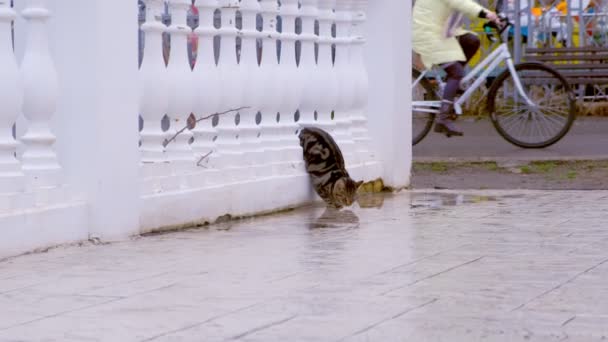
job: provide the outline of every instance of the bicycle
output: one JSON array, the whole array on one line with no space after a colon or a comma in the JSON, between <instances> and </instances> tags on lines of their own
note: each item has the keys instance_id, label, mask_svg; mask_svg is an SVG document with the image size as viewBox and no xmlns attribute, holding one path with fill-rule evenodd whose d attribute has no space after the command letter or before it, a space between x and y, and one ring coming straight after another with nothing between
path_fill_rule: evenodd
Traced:
<instances>
[{"instance_id":1,"label":"bicycle","mask_svg":"<svg viewBox=\"0 0 608 342\"><path fill-rule=\"evenodd\" d=\"M576 105L574 93L565 78L557 71L548 65L536 62L530 62L515 64L507 43L503 38L503 32L512 25L506 17L501 16L503 26L492 25L500 43L494 51L465 76L461 83L461 96L454 101L454 113L459 116L463 114L462 106L492 73L505 61L507 67L492 81L486 97L486 108L493 124L498 133L509 142L522 148L544 148L554 144L563 138L569 131L575 118ZM413 145L417 144L427 136L433 126L441 104L440 100L445 83L437 71L434 76L435 84L428 78L432 71L441 70L436 66L421 72L412 67L413 91L412 105L413 129Z\"/></svg>"}]
</instances>

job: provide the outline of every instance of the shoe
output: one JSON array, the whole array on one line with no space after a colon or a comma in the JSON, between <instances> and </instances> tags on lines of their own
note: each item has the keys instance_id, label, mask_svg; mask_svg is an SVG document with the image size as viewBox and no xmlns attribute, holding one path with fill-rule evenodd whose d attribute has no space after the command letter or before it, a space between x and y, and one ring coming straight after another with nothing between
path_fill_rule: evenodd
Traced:
<instances>
[{"instance_id":1,"label":"shoe","mask_svg":"<svg viewBox=\"0 0 608 342\"><path fill-rule=\"evenodd\" d=\"M464 135L462 131L458 130L452 120L449 122L443 122L445 123L436 122L434 127L434 131L437 133L443 133L449 138L453 136L462 136Z\"/></svg>"},{"instance_id":2,"label":"shoe","mask_svg":"<svg viewBox=\"0 0 608 342\"><path fill-rule=\"evenodd\" d=\"M454 114L447 112L443 112L438 115L435 123L434 130L435 132L445 134L449 138L453 136L464 136L463 132L459 130L456 126L454 122Z\"/></svg>"}]
</instances>

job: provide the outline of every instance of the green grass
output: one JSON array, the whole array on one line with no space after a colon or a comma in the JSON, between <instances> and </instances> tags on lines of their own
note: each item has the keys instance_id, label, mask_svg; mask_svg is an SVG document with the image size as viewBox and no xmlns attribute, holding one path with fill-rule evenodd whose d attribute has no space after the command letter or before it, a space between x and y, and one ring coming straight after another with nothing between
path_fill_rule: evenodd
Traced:
<instances>
[{"instance_id":1,"label":"green grass","mask_svg":"<svg viewBox=\"0 0 608 342\"><path fill-rule=\"evenodd\" d=\"M536 172L539 173L548 173L552 171L556 168L557 164L553 162L533 162L532 165Z\"/></svg>"},{"instance_id":2,"label":"green grass","mask_svg":"<svg viewBox=\"0 0 608 342\"><path fill-rule=\"evenodd\" d=\"M531 174L533 172L531 167L529 165L525 165L520 167L520 170L522 174Z\"/></svg>"},{"instance_id":3,"label":"green grass","mask_svg":"<svg viewBox=\"0 0 608 342\"><path fill-rule=\"evenodd\" d=\"M428 171L442 173L454 168L483 168L489 171L498 171L502 169L496 162L465 162L461 163L457 162L442 162L420 163L415 162L413 165L414 171Z\"/></svg>"},{"instance_id":4,"label":"green grass","mask_svg":"<svg viewBox=\"0 0 608 342\"><path fill-rule=\"evenodd\" d=\"M574 180L585 176L589 172L608 172L608 161L536 161L526 165L522 165L517 167L522 175L541 175L548 179L559 180ZM413 167L414 172L446 173L452 170L469 170L482 169L491 172L506 172L506 170L495 162L432 162L426 163L414 162Z\"/></svg>"},{"instance_id":5,"label":"green grass","mask_svg":"<svg viewBox=\"0 0 608 342\"><path fill-rule=\"evenodd\" d=\"M484 163L486 170L491 171L496 171L500 169L497 163L495 162L487 162L489 163Z\"/></svg>"},{"instance_id":6,"label":"green grass","mask_svg":"<svg viewBox=\"0 0 608 342\"><path fill-rule=\"evenodd\" d=\"M440 162L435 162L431 163L414 163L414 170L417 171L429 171L433 172L442 173L448 171L449 167L448 168L448 163Z\"/></svg>"},{"instance_id":7,"label":"green grass","mask_svg":"<svg viewBox=\"0 0 608 342\"><path fill-rule=\"evenodd\" d=\"M447 164L438 162L439 163L432 163L431 166L431 171L436 172L445 172L449 169L448 168Z\"/></svg>"},{"instance_id":8,"label":"green grass","mask_svg":"<svg viewBox=\"0 0 608 342\"><path fill-rule=\"evenodd\" d=\"M547 174L552 172L558 167L557 163L549 161L544 162L533 162L530 164L521 166L520 169L523 174Z\"/></svg>"}]
</instances>

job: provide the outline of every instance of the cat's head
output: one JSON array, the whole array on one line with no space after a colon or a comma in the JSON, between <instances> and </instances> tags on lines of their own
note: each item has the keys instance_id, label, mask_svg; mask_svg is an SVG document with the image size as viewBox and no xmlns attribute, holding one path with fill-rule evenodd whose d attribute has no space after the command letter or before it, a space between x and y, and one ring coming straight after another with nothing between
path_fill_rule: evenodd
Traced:
<instances>
[{"instance_id":1,"label":"cat's head","mask_svg":"<svg viewBox=\"0 0 608 342\"><path fill-rule=\"evenodd\" d=\"M298 135L298 137L300 141L300 145L302 148L306 148L306 141L314 137L314 132L309 128L305 128L301 129Z\"/></svg>"},{"instance_id":2,"label":"cat's head","mask_svg":"<svg viewBox=\"0 0 608 342\"><path fill-rule=\"evenodd\" d=\"M334 203L338 208L347 207L351 206L355 201L357 197L357 192L359 188L364 182L360 181L356 182L349 177L342 177L335 182L333 189L333 195Z\"/></svg>"}]
</instances>

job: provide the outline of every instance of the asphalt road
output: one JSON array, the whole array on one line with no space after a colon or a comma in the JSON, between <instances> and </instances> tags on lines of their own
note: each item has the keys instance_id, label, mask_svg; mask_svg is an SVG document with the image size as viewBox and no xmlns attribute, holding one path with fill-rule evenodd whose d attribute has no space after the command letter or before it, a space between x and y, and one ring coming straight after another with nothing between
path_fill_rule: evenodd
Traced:
<instances>
[{"instance_id":1,"label":"asphalt road","mask_svg":"<svg viewBox=\"0 0 608 342\"><path fill-rule=\"evenodd\" d=\"M432 132L421 142L413 148L414 161L422 162L443 161L485 161L572 160L599 160L608 159L608 118L597 118L578 118L570 132L559 143L544 149L533 150L523 149L512 145L501 137L496 131L489 120L474 121L470 119L458 120L458 124L465 133L465 137L453 137L449 139L442 135Z\"/></svg>"}]
</instances>

